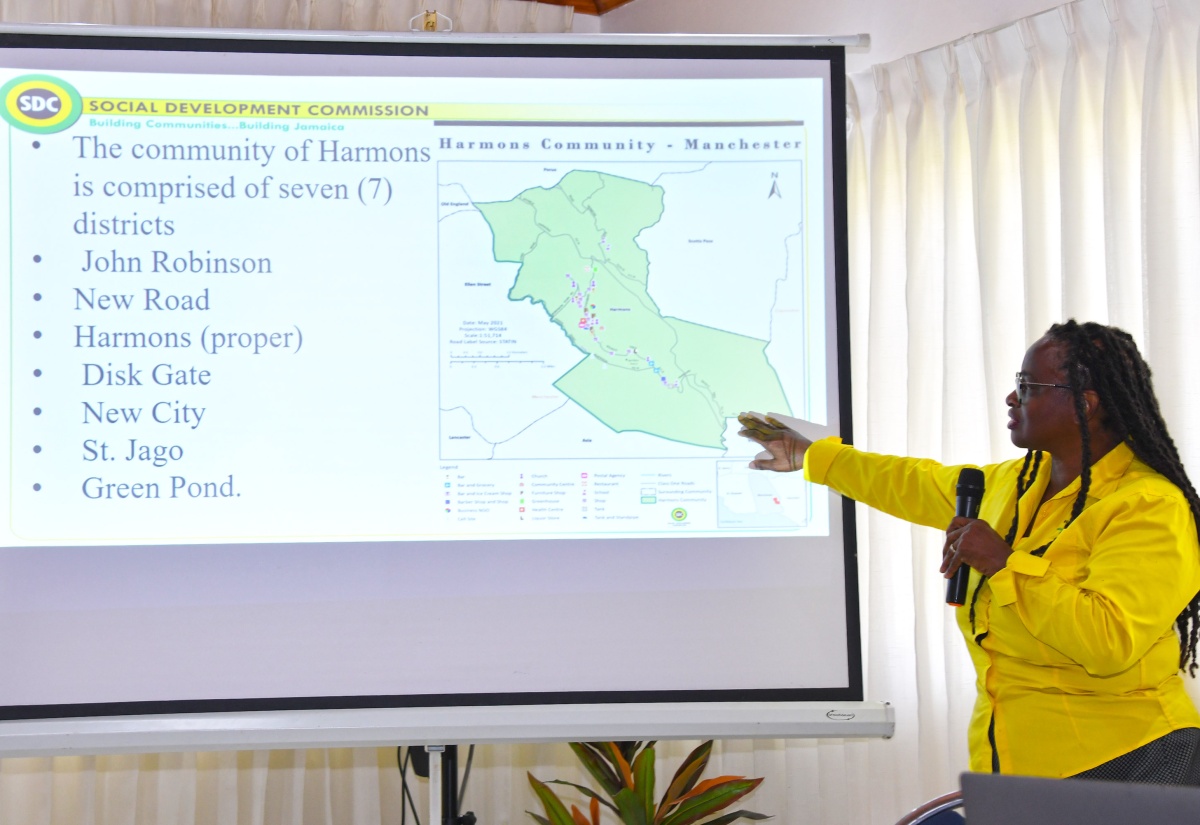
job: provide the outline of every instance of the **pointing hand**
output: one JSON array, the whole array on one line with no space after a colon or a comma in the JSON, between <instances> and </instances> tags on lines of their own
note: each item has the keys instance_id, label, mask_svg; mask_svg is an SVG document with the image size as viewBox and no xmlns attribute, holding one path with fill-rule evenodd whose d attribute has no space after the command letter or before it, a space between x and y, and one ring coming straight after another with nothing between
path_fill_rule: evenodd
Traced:
<instances>
[{"instance_id":1,"label":"pointing hand","mask_svg":"<svg viewBox=\"0 0 1200 825\"><path fill-rule=\"evenodd\" d=\"M743 427L738 434L758 443L765 448L750 464L750 468L780 472L792 472L802 468L804 455L812 441L779 420L771 414L765 416L752 412L739 414L738 419Z\"/></svg>"}]
</instances>

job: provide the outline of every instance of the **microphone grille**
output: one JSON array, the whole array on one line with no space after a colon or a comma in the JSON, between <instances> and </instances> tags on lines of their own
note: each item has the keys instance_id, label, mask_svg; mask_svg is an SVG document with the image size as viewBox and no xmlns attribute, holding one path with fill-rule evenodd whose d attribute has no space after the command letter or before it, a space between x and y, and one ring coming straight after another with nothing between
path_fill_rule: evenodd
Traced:
<instances>
[{"instance_id":1,"label":"microphone grille","mask_svg":"<svg viewBox=\"0 0 1200 825\"><path fill-rule=\"evenodd\" d=\"M962 469L958 477L957 490L958 495L969 494L967 495L981 496L985 486L985 479L984 474L980 469L968 467Z\"/></svg>"}]
</instances>

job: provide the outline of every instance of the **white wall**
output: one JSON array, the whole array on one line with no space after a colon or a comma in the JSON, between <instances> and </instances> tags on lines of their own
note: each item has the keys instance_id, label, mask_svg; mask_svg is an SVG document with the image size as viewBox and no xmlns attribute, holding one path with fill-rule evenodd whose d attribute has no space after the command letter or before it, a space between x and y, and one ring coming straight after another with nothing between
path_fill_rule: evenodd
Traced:
<instances>
[{"instance_id":1,"label":"white wall","mask_svg":"<svg viewBox=\"0 0 1200 825\"><path fill-rule=\"evenodd\" d=\"M1061 5L1059 0L841 0L636 0L601 17L603 32L692 33L849 34L870 33L873 42L869 51L849 51L847 69L849 74L1003 24Z\"/></svg>"}]
</instances>

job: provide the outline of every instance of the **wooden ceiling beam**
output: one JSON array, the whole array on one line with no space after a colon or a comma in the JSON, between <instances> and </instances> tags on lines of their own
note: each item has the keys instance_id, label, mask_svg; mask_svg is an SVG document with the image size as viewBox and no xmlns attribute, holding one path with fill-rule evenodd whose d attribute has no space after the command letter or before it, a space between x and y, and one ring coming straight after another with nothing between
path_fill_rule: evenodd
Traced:
<instances>
[{"instance_id":1,"label":"wooden ceiling beam","mask_svg":"<svg viewBox=\"0 0 1200 825\"><path fill-rule=\"evenodd\" d=\"M573 6L576 12L598 16L633 1L631 0L536 0L554 5Z\"/></svg>"}]
</instances>

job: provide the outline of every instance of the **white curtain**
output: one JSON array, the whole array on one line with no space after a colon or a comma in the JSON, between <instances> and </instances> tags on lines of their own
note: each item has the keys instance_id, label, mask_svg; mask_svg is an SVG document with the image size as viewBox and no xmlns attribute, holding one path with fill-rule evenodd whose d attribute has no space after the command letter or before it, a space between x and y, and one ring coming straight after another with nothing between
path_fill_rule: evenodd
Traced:
<instances>
[{"instance_id":1,"label":"white curtain","mask_svg":"<svg viewBox=\"0 0 1200 825\"><path fill-rule=\"evenodd\" d=\"M1200 482L1200 406L1187 325L1200 305L1200 147L1197 136L1197 40L1200 29L1198 0L1081 0L992 32L981 34L851 77L849 100L852 331L856 443L876 451L931 456L948 462L993 460L1015 456L1004 427L1004 400L1026 347L1052 323L1071 317L1119 325L1134 334L1153 368L1163 411L1194 479ZM855 789L873 797L864 819L832 809L823 821L887 823L906 807L956 786L956 773L966 765L965 726L973 697L972 676L961 639L941 598L939 533L864 513L863 578L867 696L892 701L899 715L896 740L869 744L872 769Z\"/></svg>"},{"instance_id":2,"label":"white curtain","mask_svg":"<svg viewBox=\"0 0 1200 825\"><path fill-rule=\"evenodd\" d=\"M1026 346L1052 322L1071 316L1121 325L1137 338L1155 371L1158 394L1185 461L1200 481L1200 399L1186 327L1200 305L1200 156L1197 85L1200 0L1084 0L851 77L847 86L852 350L855 441L868 449L926 455L948 461L986 461L1014 454L1005 434L1003 401ZM775 822L885 825L924 800L955 787L966 762L965 727L974 693L965 651L942 600L938 533L860 512L860 564L866 696L896 706L897 735L890 741L727 741L719 744L712 771L767 778L744 807L775 815ZM400 822L400 784L392 748L0 760L0 825L370 825ZM430 3L406 0L0 0L2 20L279 28L406 29L409 18ZM562 744L480 747L465 800L486 825L531 822L523 811L536 808L524 774L587 782ZM510 0L439 0L435 8L454 18L458 30L569 30L569 11ZM663 743L667 776L692 743ZM426 785L414 788L424 817Z\"/></svg>"}]
</instances>

